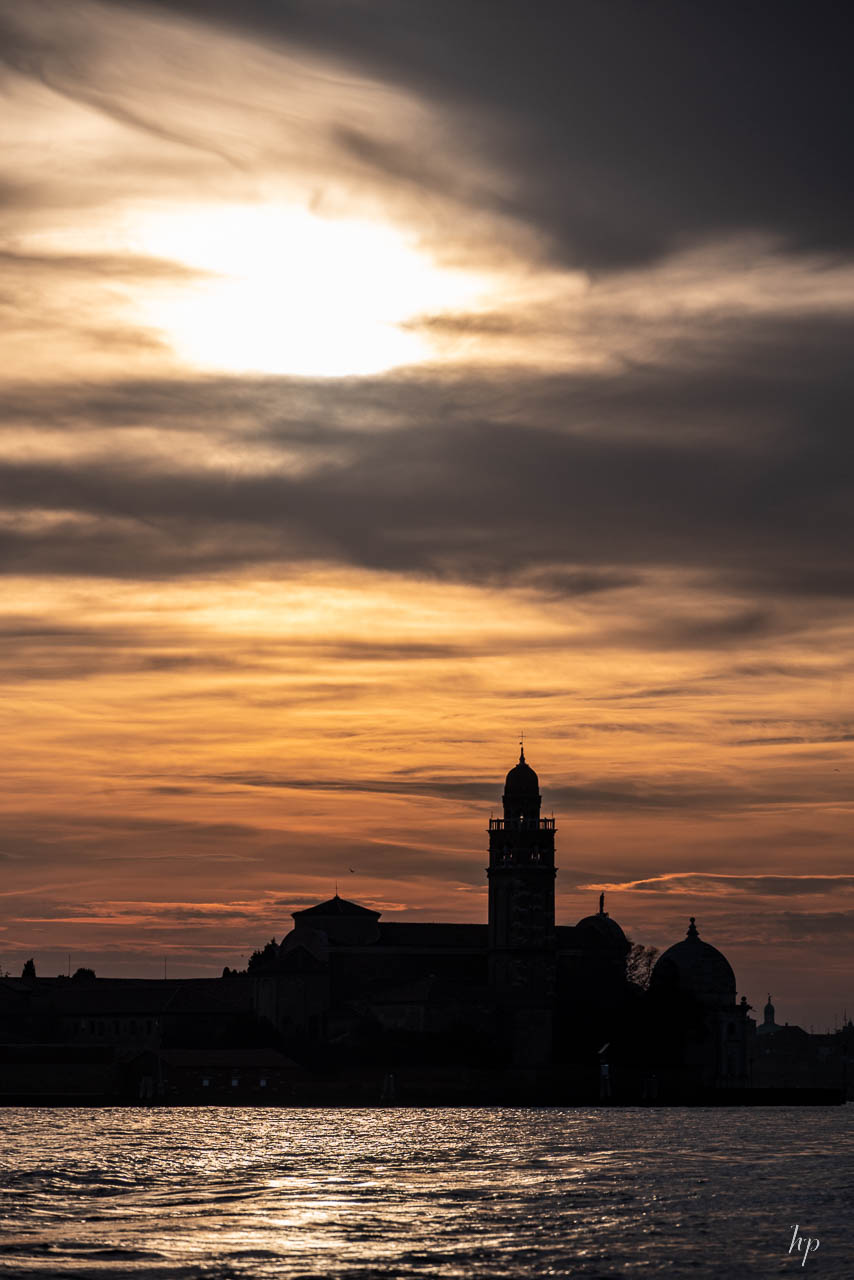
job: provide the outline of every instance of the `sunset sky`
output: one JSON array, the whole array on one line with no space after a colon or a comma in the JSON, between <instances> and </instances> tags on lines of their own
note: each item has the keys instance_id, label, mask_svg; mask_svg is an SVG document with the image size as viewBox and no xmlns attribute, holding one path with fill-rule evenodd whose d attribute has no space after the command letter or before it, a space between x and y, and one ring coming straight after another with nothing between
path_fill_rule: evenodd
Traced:
<instances>
[{"instance_id":1,"label":"sunset sky","mask_svg":"<svg viewBox=\"0 0 854 1280\"><path fill-rule=\"evenodd\" d=\"M17 974L30 954L45 977L84 964L111 975L214 975L290 927L290 912L335 890L396 918L486 920L486 829L522 732L558 830L558 921L573 924L606 888L608 909L634 940L663 947L683 938L689 914L730 960L757 1015L771 990L779 1018L823 1029L854 1009L854 557L854 243L850 8L837 4L599 0L261 0L149 3L0 0L0 346L3 800L0 846L0 969Z\"/></svg>"}]
</instances>

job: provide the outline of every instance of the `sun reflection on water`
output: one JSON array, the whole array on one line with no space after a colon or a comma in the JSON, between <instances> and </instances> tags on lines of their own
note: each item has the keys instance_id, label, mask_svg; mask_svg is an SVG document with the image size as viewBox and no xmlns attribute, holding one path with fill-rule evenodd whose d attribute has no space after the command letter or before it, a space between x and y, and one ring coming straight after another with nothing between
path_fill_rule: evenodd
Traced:
<instances>
[{"instance_id":1,"label":"sun reflection on water","mask_svg":"<svg viewBox=\"0 0 854 1280\"><path fill-rule=\"evenodd\" d=\"M413 1110L331 1111L192 1108L154 1111L6 1110L0 1116L5 1161L0 1178L4 1276L201 1277L303 1278L420 1277L529 1277L676 1274L730 1280L735 1256L743 1274L769 1274L780 1208L798 1177L798 1199L840 1242L851 1229L832 1190L839 1159L854 1148L854 1111L757 1111ZM843 1277L828 1247L822 1275ZM709 1247L728 1230L727 1252ZM799 1151L810 1149L811 1161L801 1167Z\"/></svg>"}]
</instances>

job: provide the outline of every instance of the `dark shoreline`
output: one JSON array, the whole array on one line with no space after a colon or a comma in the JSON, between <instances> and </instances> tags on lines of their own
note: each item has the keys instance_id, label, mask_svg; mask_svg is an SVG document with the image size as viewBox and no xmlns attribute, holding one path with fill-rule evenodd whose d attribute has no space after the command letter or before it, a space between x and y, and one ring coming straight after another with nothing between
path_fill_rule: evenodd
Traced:
<instances>
[{"instance_id":1,"label":"dark shoreline","mask_svg":"<svg viewBox=\"0 0 854 1280\"><path fill-rule=\"evenodd\" d=\"M449 1096L439 1091L387 1101L356 1096L351 1092L315 1094L287 1098L272 1096L235 1099L229 1095L213 1096L187 1095L151 1100L81 1094L0 1095L0 1107L109 1109L118 1107L137 1109L166 1109L191 1107L307 1109L388 1109L529 1107L557 1109L578 1108L626 1109L843 1106L847 1101L842 1089L810 1089L755 1089L712 1091L696 1094L677 1094L653 1100L626 1097L607 1099L514 1093L485 1096Z\"/></svg>"}]
</instances>

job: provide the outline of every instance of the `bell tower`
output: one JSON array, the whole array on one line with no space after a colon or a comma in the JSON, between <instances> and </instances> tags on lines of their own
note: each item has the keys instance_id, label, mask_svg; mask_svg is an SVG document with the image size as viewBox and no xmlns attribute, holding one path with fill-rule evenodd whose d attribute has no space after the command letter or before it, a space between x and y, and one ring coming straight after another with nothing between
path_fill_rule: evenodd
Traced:
<instances>
[{"instance_id":1,"label":"bell tower","mask_svg":"<svg viewBox=\"0 0 854 1280\"><path fill-rule=\"evenodd\" d=\"M555 820L542 817L538 776L526 762L522 746L519 762L507 774L503 799L503 818L490 818L488 879L489 895L488 931L490 983L500 1005L512 1016L515 1057L526 1034L532 1041L527 1056L533 1061L548 1055L548 1048L537 1049L534 1042L549 1041L555 977Z\"/></svg>"}]
</instances>

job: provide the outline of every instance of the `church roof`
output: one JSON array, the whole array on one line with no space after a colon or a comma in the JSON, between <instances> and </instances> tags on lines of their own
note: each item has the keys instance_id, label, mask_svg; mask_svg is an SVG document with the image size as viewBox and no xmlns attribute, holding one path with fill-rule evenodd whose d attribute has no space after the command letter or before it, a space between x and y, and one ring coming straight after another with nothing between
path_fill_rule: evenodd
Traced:
<instances>
[{"instance_id":1,"label":"church roof","mask_svg":"<svg viewBox=\"0 0 854 1280\"><path fill-rule=\"evenodd\" d=\"M377 920L381 913L371 910L351 901L342 898L336 893L333 898L306 908L293 912L291 916L300 918L311 917L324 918L345 916L354 917L370 917Z\"/></svg>"}]
</instances>

